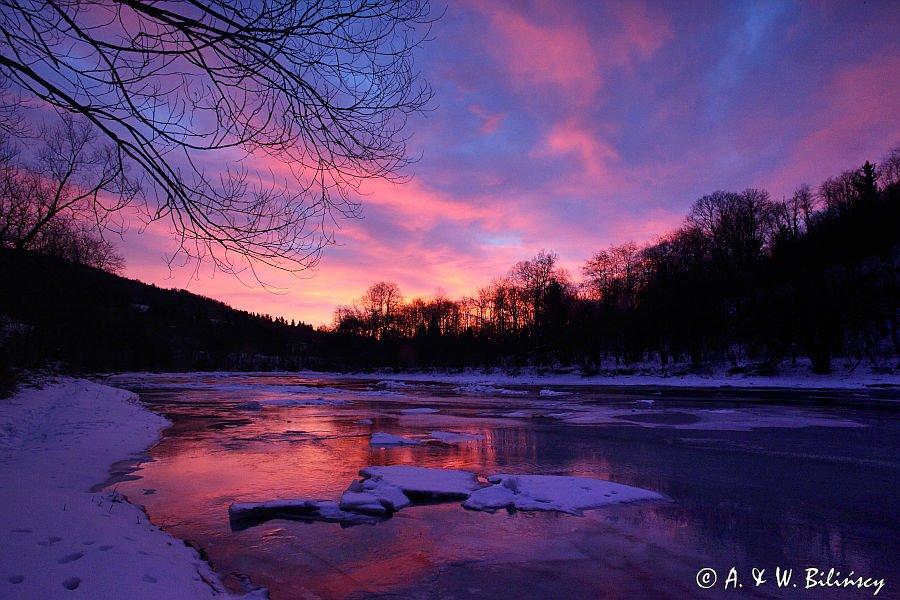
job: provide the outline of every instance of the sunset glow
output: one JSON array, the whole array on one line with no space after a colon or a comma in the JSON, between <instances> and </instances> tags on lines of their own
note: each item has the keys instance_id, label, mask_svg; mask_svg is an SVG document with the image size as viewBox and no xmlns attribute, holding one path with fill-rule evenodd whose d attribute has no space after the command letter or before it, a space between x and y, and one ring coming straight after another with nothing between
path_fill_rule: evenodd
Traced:
<instances>
[{"instance_id":1,"label":"sunset glow","mask_svg":"<svg viewBox=\"0 0 900 600\"><path fill-rule=\"evenodd\" d=\"M439 288L452 298L470 293L542 249L557 251L562 265L576 275L591 253L614 243L650 241L678 226L694 199L717 189L767 188L775 199L791 193L801 182L817 186L825 177L880 159L900 141L900 8L893 2L644 3L640 2L473 2L451 2L418 55L418 66L436 91L432 110L409 121L410 154L422 157L407 171L409 182L366 181L361 191L362 219L337 219L336 245L327 249L317 272L298 277L267 268L257 273L267 289L249 272L238 278L214 272L210 266L169 268L164 258L174 252L174 241L166 227L153 225L141 235L133 228L120 245L128 263L124 275L164 287L185 288L242 309L318 324L331 324L333 308L359 297L373 281L396 281L406 298L431 295Z\"/></svg>"}]
</instances>

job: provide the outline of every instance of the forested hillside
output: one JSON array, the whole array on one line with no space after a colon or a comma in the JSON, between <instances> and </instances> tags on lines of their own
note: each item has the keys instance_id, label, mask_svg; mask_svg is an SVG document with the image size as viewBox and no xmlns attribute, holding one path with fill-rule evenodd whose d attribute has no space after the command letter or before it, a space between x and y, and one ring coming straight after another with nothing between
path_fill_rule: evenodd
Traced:
<instances>
[{"instance_id":1,"label":"forested hillside","mask_svg":"<svg viewBox=\"0 0 900 600\"><path fill-rule=\"evenodd\" d=\"M222 303L181 290L169 290L127 279L93 268L34 253L5 251L0 254L0 358L8 365L35 367L54 361L74 370L124 370L297 369L305 366L310 347L318 336L309 325L288 323L284 319L238 311Z\"/></svg>"}]
</instances>

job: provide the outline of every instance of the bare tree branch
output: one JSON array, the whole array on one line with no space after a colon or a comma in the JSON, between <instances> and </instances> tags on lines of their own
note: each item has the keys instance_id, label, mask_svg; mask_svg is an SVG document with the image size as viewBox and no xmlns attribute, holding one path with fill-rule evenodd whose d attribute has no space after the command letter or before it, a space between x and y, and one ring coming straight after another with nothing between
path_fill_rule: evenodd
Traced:
<instances>
[{"instance_id":1,"label":"bare tree branch","mask_svg":"<svg viewBox=\"0 0 900 600\"><path fill-rule=\"evenodd\" d=\"M21 97L39 100L65 113L81 115L115 146L118 157L134 165L143 178L143 200L148 220L167 220L180 240L180 252L188 259L211 259L219 269L234 271L240 267L234 256L296 272L316 265L322 249L334 241L331 228L335 215L356 216L359 207L352 195L365 178L394 178L409 161L403 131L407 116L428 104L432 93L413 66L413 51L426 38L430 22L427 0L237 0L0 0L0 83L8 85L0 98L0 129L13 130L4 117Z\"/></svg>"}]
</instances>

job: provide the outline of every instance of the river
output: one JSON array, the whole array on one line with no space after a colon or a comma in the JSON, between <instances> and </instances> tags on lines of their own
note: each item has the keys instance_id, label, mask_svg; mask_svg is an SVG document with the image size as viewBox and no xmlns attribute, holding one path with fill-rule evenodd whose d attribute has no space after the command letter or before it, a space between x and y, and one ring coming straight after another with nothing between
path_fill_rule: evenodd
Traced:
<instances>
[{"instance_id":1,"label":"river","mask_svg":"<svg viewBox=\"0 0 900 600\"><path fill-rule=\"evenodd\" d=\"M871 598L880 579L878 598L900 598L900 477L900 425L896 390L813 392L505 386L391 382L317 375L194 374L117 376L114 384L137 391L145 402L174 421L142 463L121 465L109 485L145 508L153 523L202 549L233 590L252 583L269 588L272 600L302 598L683 598L695 597L828 598ZM291 498L338 499L362 468L374 465L407 465L468 470L484 476L494 473L569 475L604 479L661 493L665 500L606 506L577 516L555 512L464 511L459 501L413 505L374 525L343 526L339 524L276 519L248 526L229 521L230 503ZM412 446L374 447L370 437L379 431L423 442ZM465 434L474 438L449 445L434 439L435 431Z\"/></svg>"}]
</instances>

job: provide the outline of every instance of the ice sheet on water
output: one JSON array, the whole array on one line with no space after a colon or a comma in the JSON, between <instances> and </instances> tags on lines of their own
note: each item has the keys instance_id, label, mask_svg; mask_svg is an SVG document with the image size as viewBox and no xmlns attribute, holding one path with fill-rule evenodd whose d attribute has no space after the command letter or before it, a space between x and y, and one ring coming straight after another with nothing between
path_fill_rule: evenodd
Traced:
<instances>
[{"instance_id":1,"label":"ice sheet on water","mask_svg":"<svg viewBox=\"0 0 900 600\"><path fill-rule=\"evenodd\" d=\"M406 388L411 387L410 385L401 381L389 380L384 380L376 383L376 387L391 388Z\"/></svg>"},{"instance_id":2,"label":"ice sheet on water","mask_svg":"<svg viewBox=\"0 0 900 600\"><path fill-rule=\"evenodd\" d=\"M377 478L369 478L362 481L353 482L340 498L340 510L379 515L388 515L410 505L410 501L400 488L396 486Z\"/></svg>"},{"instance_id":3,"label":"ice sheet on water","mask_svg":"<svg viewBox=\"0 0 900 600\"><path fill-rule=\"evenodd\" d=\"M549 389L541 389L539 393L540 397L560 397L569 396L573 394L570 392L560 391Z\"/></svg>"},{"instance_id":4,"label":"ice sheet on water","mask_svg":"<svg viewBox=\"0 0 900 600\"><path fill-rule=\"evenodd\" d=\"M385 390L371 390L367 391L356 392L357 395L364 397L389 398L401 398L406 396L402 393L393 391Z\"/></svg>"},{"instance_id":5,"label":"ice sheet on water","mask_svg":"<svg viewBox=\"0 0 900 600\"><path fill-rule=\"evenodd\" d=\"M801 428L815 426L844 428L867 427L864 423L834 416L818 411L785 407L772 408L754 407L745 407L730 409L700 409L680 408L676 410L662 410L648 407L653 405L645 401L646 409L628 409L608 407L594 407L556 413L550 413L544 416L558 419L566 423L582 425L599 425L603 424L628 425L657 428L662 427L689 430L732 431L748 431L761 428Z\"/></svg>"},{"instance_id":6,"label":"ice sheet on water","mask_svg":"<svg viewBox=\"0 0 900 600\"><path fill-rule=\"evenodd\" d=\"M432 438L448 444L453 444L471 441L475 441L484 439L484 436L479 434L473 434L445 431L434 431L430 432L431 439Z\"/></svg>"},{"instance_id":7,"label":"ice sheet on water","mask_svg":"<svg viewBox=\"0 0 900 600\"><path fill-rule=\"evenodd\" d=\"M370 443L372 446L383 447L392 446L415 445L421 444L418 440L416 440L383 432L377 432L371 435Z\"/></svg>"},{"instance_id":8,"label":"ice sheet on water","mask_svg":"<svg viewBox=\"0 0 900 600\"><path fill-rule=\"evenodd\" d=\"M350 400L331 398L318 397L312 398L299 396L301 397L285 397L265 398L254 402L264 407L284 407L307 406L324 406L352 404ZM251 404L250 402L245 404Z\"/></svg>"},{"instance_id":9,"label":"ice sheet on water","mask_svg":"<svg viewBox=\"0 0 900 600\"><path fill-rule=\"evenodd\" d=\"M229 514L233 527L241 528L241 522L251 522L255 524L275 518L281 518L314 521L332 522L346 524L373 524L378 521L370 515L342 510L338 504L332 501L304 499L285 499L257 503L251 502L240 502L231 504L229 508Z\"/></svg>"},{"instance_id":10,"label":"ice sheet on water","mask_svg":"<svg viewBox=\"0 0 900 600\"><path fill-rule=\"evenodd\" d=\"M597 479L573 476L496 474L487 478L493 485L474 491L462 505L468 509L492 512L501 509L532 511L556 511L579 515L585 510L612 504L642 500L661 500L663 496L653 491Z\"/></svg>"},{"instance_id":11,"label":"ice sheet on water","mask_svg":"<svg viewBox=\"0 0 900 600\"><path fill-rule=\"evenodd\" d=\"M375 482L393 486L398 488L408 495L423 497L434 499L465 498L474 491L482 487L476 476L473 472L463 470L431 468L412 466L394 465L396 466L373 466L362 469L360 475Z\"/></svg>"},{"instance_id":12,"label":"ice sheet on water","mask_svg":"<svg viewBox=\"0 0 900 600\"><path fill-rule=\"evenodd\" d=\"M432 414L440 412L439 409L424 407L417 408L411 408L399 410L401 414Z\"/></svg>"},{"instance_id":13,"label":"ice sheet on water","mask_svg":"<svg viewBox=\"0 0 900 600\"><path fill-rule=\"evenodd\" d=\"M528 395L526 391L515 390L497 387L490 385L473 383L454 388L454 391L464 394L471 394L489 396L521 396Z\"/></svg>"}]
</instances>

